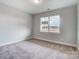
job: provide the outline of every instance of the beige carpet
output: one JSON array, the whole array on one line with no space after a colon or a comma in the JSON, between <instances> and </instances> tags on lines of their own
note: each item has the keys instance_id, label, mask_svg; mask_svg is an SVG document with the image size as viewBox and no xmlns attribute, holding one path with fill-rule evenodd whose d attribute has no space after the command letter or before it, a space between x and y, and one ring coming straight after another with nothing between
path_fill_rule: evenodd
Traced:
<instances>
[{"instance_id":1,"label":"beige carpet","mask_svg":"<svg viewBox=\"0 0 79 59\"><path fill-rule=\"evenodd\" d=\"M31 56L31 54L25 50L19 47L14 44L10 45L8 45L6 46L0 47L0 59L32 59Z\"/></svg>"},{"instance_id":2,"label":"beige carpet","mask_svg":"<svg viewBox=\"0 0 79 59\"><path fill-rule=\"evenodd\" d=\"M59 44L52 42L44 41L39 39L35 39L33 38L26 41L31 42L41 46L53 49L59 51L63 52L61 53L71 54L75 55L79 53L78 49L75 47L65 45Z\"/></svg>"},{"instance_id":3,"label":"beige carpet","mask_svg":"<svg viewBox=\"0 0 79 59\"><path fill-rule=\"evenodd\" d=\"M79 59L79 55L78 51L74 52L76 51L72 50L73 53L68 53L62 52L65 51L64 49L66 48L64 46L63 50L64 51L60 51L60 49L58 48L53 47L52 49L47 47L45 47L41 45L39 45L33 42L28 41L25 41L21 42L14 44L9 45L1 47L0 48L0 59ZM67 51L70 52L72 51ZM57 44L56 46L58 46Z\"/></svg>"},{"instance_id":4,"label":"beige carpet","mask_svg":"<svg viewBox=\"0 0 79 59\"><path fill-rule=\"evenodd\" d=\"M27 51L32 54L32 59L79 59L79 52L77 51L75 52L74 50L70 51L67 52L71 52L69 54L59 50L59 47L58 49L52 48L53 49L45 47L32 42L24 41L25 42L21 42L17 44L16 45L21 48ZM67 48L66 47L66 49L67 49Z\"/></svg>"}]
</instances>

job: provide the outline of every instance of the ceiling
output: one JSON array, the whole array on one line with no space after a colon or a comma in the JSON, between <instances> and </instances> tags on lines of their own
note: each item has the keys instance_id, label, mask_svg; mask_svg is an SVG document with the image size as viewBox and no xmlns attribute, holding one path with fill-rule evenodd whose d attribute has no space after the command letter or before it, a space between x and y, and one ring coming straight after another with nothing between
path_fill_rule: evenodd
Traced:
<instances>
[{"instance_id":1,"label":"ceiling","mask_svg":"<svg viewBox=\"0 0 79 59\"><path fill-rule=\"evenodd\" d=\"M65 7L77 4L77 0L42 0L40 4L35 4L34 5L33 0L0 0L0 4L3 4L13 8L16 8L18 10L32 14L43 13L41 12L49 11L47 9L49 8L51 10L55 10L56 9Z\"/></svg>"}]
</instances>

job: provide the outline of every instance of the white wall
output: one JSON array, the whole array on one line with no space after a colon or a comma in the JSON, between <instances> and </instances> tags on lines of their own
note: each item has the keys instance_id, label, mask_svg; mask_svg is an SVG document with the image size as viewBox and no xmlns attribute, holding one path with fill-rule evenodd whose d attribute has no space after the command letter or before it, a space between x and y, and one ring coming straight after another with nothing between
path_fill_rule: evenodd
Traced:
<instances>
[{"instance_id":1,"label":"white wall","mask_svg":"<svg viewBox=\"0 0 79 59\"><path fill-rule=\"evenodd\" d=\"M0 45L3 45L16 42L24 40L30 37L31 33L32 29L31 31L32 27L32 25L31 27L32 23L31 20L32 22L32 16L26 13L24 13L15 9L9 7L4 5L0 5Z\"/></svg>"},{"instance_id":2,"label":"white wall","mask_svg":"<svg viewBox=\"0 0 79 59\"><path fill-rule=\"evenodd\" d=\"M59 9L49 12L47 12L39 14L33 16L33 37L40 38L47 40L52 42L52 41L56 42L60 42L70 45L77 46L77 6L75 5L73 6L68 7L60 9ZM61 21L60 34L50 33L46 33L40 32L40 17L49 16L53 16L54 15L60 15Z\"/></svg>"},{"instance_id":3,"label":"white wall","mask_svg":"<svg viewBox=\"0 0 79 59\"><path fill-rule=\"evenodd\" d=\"M79 0L78 1L77 7L78 17L78 21L77 28L78 26L77 30L78 34L77 32L77 36L78 42L77 40L78 46L79 49Z\"/></svg>"}]
</instances>

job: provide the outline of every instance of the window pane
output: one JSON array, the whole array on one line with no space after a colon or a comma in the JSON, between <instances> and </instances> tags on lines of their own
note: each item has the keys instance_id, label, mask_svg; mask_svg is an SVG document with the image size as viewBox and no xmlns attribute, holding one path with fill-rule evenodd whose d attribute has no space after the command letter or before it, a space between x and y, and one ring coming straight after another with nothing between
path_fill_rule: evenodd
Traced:
<instances>
[{"instance_id":1,"label":"window pane","mask_svg":"<svg viewBox=\"0 0 79 59\"><path fill-rule=\"evenodd\" d=\"M48 26L42 26L42 31L44 32L48 32Z\"/></svg>"},{"instance_id":2,"label":"window pane","mask_svg":"<svg viewBox=\"0 0 79 59\"><path fill-rule=\"evenodd\" d=\"M56 16L52 16L50 17L49 26L55 26L59 27L60 25L60 16L58 15Z\"/></svg>"},{"instance_id":3,"label":"window pane","mask_svg":"<svg viewBox=\"0 0 79 59\"><path fill-rule=\"evenodd\" d=\"M52 16L50 17L49 26L49 32L58 33L60 32L60 16L58 15L56 16Z\"/></svg>"},{"instance_id":4,"label":"window pane","mask_svg":"<svg viewBox=\"0 0 79 59\"><path fill-rule=\"evenodd\" d=\"M58 15L55 16L45 17L40 18L40 31L43 32L49 32L56 33L60 33L60 16Z\"/></svg>"},{"instance_id":5,"label":"window pane","mask_svg":"<svg viewBox=\"0 0 79 59\"><path fill-rule=\"evenodd\" d=\"M60 33L60 28L58 27L51 28L50 26L49 31L49 32L58 33Z\"/></svg>"},{"instance_id":6,"label":"window pane","mask_svg":"<svg viewBox=\"0 0 79 59\"><path fill-rule=\"evenodd\" d=\"M42 17L41 20L41 22L46 22L47 21L48 23L48 17Z\"/></svg>"},{"instance_id":7,"label":"window pane","mask_svg":"<svg viewBox=\"0 0 79 59\"><path fill-rule=\"evenodd\" d=\"M42 17L41 20L40 28L41 26L40 31L43 32L48 32L48 17Z\"/></svg>"}]
</instances>

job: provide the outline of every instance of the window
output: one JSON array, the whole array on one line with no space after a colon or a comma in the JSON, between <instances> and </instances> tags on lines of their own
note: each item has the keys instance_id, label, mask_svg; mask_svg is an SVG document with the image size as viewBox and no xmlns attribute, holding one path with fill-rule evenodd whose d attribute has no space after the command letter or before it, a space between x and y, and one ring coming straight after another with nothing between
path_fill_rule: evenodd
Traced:
<instances>
[{"instance_id":1,"label":"window","mask_svg":"<svg viewBox=\"0 0 79 59\"><path fill-rule=\"evenodd\" d=\"M60 16L58 15L54 16L46 17L41 17L40 21L41 19L40 24L40 31L43 32L49 32L56 33L60 33Z\"/></svg>"}]
</instances>

